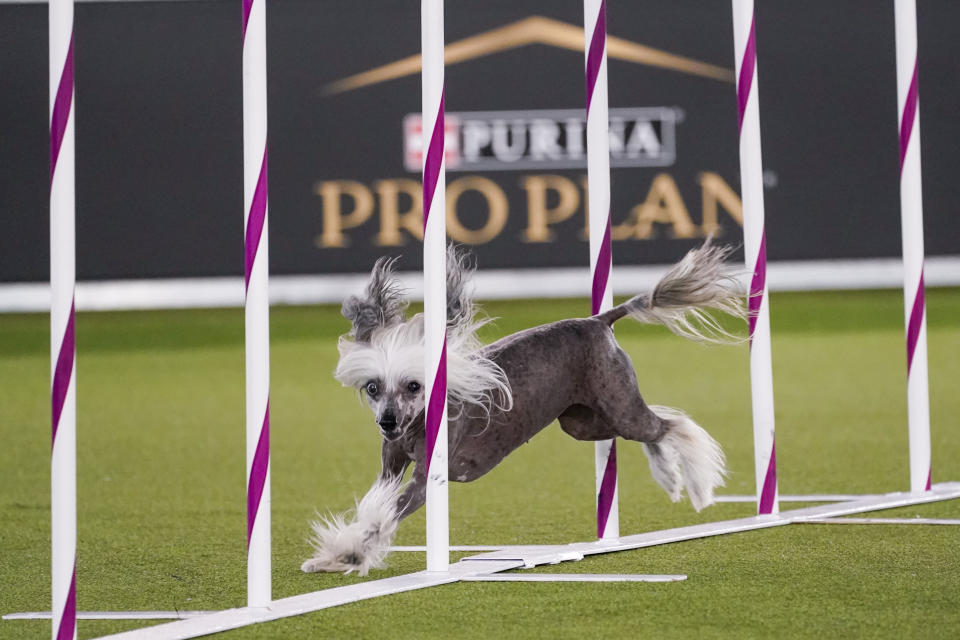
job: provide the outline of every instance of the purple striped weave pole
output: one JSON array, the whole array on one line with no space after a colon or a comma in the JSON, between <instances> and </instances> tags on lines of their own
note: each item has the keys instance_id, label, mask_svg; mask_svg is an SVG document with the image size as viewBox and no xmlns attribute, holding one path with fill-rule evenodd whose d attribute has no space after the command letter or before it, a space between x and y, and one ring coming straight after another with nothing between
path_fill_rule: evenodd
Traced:
<instances>
[{"instance_id":1,"label":"purple striped weave pole","mask_svg":"<svg viewBox=\"0 0 960 640\"><path fill-rule=\"evenodd\" d=\"M753 0L733 0L733 19L739 131L739 149L743 214L745 264L752 273L749 303L751 314L749 328L751 333L750 348L751 389L754 430L755 464L758 514L766 514L779 512L774 429L774 406L770 341L769 300L766 278L766 254L756 46Z\"/></svg>"},{"instance_id":2,"label":"purple striped weave pole","mask_svg":"<svg viewBox=\"0 0 960 640\"><path fill-rule=\"evenodd\" d=\"M50 159L51 345L51 539L52 639L69 640L77 637L76 609L76 388L74 291L75 287L75 150L74 121L73 0L49 0Z\"/></svg>"},{"instance_id":3,"label":"purple striped weave pole","mask_svg":"<svg viewBox=\"0 0 960 640\"><path fill-rule=\"evenodd\" d=\"M609 136L605 0L584 0L585 71L586 89L587 154L588 158L590 263L592 280L592 314L599 314L612 308L611 265ZM603 539L619 538L618 491L616 456L616 440L598 441L595 446L597 537Z\"/></svg>"},{"instance_id":4,"label":"purple striped weave pole","mask_svg":"<svg viewBox=\"0 0 960 640\"><path fill-rule=\"evenodd\" d=\"M242 39L244 186L245 238L245 343L246 407L247 529L247 573L248 607L267 607L271 600L271 521L269 431L269 302L268 293L269 261L268 257L266 45L265 0L242 0Z\"/></svg>"},{"instance_id":5,"label":"purple striped weave pole","mask_svg":"<svg viewBox=\"0 0 960 640\"><path fill-rule=\"evenodd\" d=\"M899 144L902 235L904 271L904 292L907 357L909 450L911 492L929 491L931 484L931 455L924 280L924 256L920 143L920 119L918 98L916 8L915 0L895 0L896 50L899 126Z\"/></svg>"},{"instance_id":6,"label":"purple striped weave pole","mask_svg":"<svg viewBox=\"0 0 960 640\"><path fill-rule=\"evenodd\" d=\"M52 639L69 640L77 637L76 609L76 388L74 291L75 287L75 150L74 121L73 0L49 0L50 169L51 399L52 440L51 445L51 539Z\"/></svg>"},{"instance_id":7,"label":"purple striped weave pole","mask_svg":"<svg viewBox=\"0 0 960 640\"><path fill-rule=\"evenodd\" d=\"M447 407L446 342L446 230L444 134L444 8L442 0L421 0L422 70L423 178L424 267L425 371L424 383L426 408L425 418L427 479L426 504L427 571L449 571L449 535Z\"/></svg>"}]
</instances>

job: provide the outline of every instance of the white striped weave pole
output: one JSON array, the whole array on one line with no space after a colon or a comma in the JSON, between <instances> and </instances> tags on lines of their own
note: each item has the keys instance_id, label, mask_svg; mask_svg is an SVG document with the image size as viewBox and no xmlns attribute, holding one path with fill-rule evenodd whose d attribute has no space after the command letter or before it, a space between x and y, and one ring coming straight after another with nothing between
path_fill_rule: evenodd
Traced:
<instances>
[{"instance_id":1,"label":"white striped weave pole","mask_svg":"<svg viewBox=\"0 0 960 640\"><path fill-rule=\"evenodd\" d=\"M73 27L74 0L49 0L50 171L51 395L52 423L51 477L51 538L52 639L69 640L77 637L76 610L76 377L75 350L75 157Z\"/></svg>"},{"instance_id":2,"label":"white striped weave pole","mask_svg":"<svg viewBox=\"0 0 960 640\"><path fill-rule=\"evenodd\" d=\"M743 211L745 264L752 272L749 296L750 361L757 497L758 514L778 513L779 507L774 428L774 410L769 317L769 298L766 280L766 253L756 45L753 0L732 0L739 129L739 149Z\"/></svg>"},{"instance_id":3,"label":"white striped weave pole","mask_svg":"<svg viewBox=\"0 0 960 640\"><path fill-rule=\"evenodd\" d=\"M916 11L916 0L895 0L896 56L899 123L899 144L901 211L904 275L904 294L907 360L910 487L913 492L930 490L931 485L931 456L924 277L924 254L920 141L920 118L918 94L918 73Z\"/></svg>"},{"instance_id":4,"label":"white striped weave pole","mask_svg":"<svg viewBox=\"0 0 960 640\"><path fill-rule=\"evenodd\" d=\"M421 0L422 70L423 189L424 257L425 376L426 488L426 521L427 571L449 571L449 530L446 341L446 265L444 123L444 9L443 0Z\"/></svg>"},{"instance_id":5,"label":"white striped weave pole","mask_svg":"<svg viewBox=\"0 0 960 640\"><path fill-rule=\"evenodd\" d=\"M271 537L269 381L269 328L268 187L265 0L242 0L243 22L242 47L245 244L245 346L247 509L247 599L249 607L267 607L271 600Z\"/></svg>"},{"instance_id":6,"label":"white striped weave pole","mask_svg":"<svg viewBox=\"0 0 960 640\"><path fill-rule=\"evenodd\" d=\"M605 0L584 0L586 105L588 170L590 262L592 279L592 314L599 314L612 308L611 265L609 135ZM597 537L601 539L617 539L619 535L617 463L615 439L596 442L595 447Z\"/></svg>"}]
</instances>

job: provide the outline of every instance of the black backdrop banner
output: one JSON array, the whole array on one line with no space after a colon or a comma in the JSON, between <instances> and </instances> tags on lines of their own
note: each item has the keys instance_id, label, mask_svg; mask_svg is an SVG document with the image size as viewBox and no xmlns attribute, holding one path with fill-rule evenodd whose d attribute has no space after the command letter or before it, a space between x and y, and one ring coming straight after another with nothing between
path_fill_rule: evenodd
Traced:
<instances>
[{"instance_id":1,"label":"black backdrop banner","mask_svg":"<svg viewBox=\"0 0 960 640\"><path fill-rule=\"evenodd\" d=\"M240 1L88 2L76 6L77 272L80 280L237 275L243 273ZM420 267L419 14L415 2L275 0L268 7L269 221L271 271L279 275L365 272L378 254L404 254L403 269ZM469 51L446 70L448 231L453 239L474 246L482 268L578 267L587 263L582 3L480 0L446 3L447 45L467 41ZM768 259L789 260L898 256L900 237L893 3L852 0L840 3L761 2L756 9ZM614 264L670 263L712 231L725 242L742 242L730 3L661 0L609 3L608 12ZM49 273L47 7L0 3L0 282L45 281ZM922 1L918 14L926 246L928 254L960 254L960 219L953 206L958 200L956 41L952 28L960 22L960 3Z\"/></svg>"}]
</instances>

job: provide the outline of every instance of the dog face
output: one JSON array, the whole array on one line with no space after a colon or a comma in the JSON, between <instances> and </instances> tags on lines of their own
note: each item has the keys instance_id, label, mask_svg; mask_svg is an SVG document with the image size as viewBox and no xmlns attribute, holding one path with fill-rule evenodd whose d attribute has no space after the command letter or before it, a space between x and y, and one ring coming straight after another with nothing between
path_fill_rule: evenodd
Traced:
<instances>
[{"instance_id":1,"label":"dog face","mask_svg":"<svg viewBox=\"0 0 960 640\"><path fill-rule=\"evenodd\" d=\"M374 414L382 436L385 440L394 440L404 435L423 413L424 407L424 393L421 382L412 378L390 379L370 379L364 386L362 392L368 405Z\"/></svg>"},{"instance_id":2,"label":"dog face","mask_svg":"<svg viewBox=\"0 0 960 640\"><path fill-rule=\"evenodd\" d=\"M373 413L381 434L385 440L394 440L405 434L414 426L422 423L425 399L423 385L424 357L422 316L418 315L410 320L374 330L366 342L358 342L344 338L337 344L341 357L334 375L343 385L357 388Z\"/></svg>"}]
</instances>

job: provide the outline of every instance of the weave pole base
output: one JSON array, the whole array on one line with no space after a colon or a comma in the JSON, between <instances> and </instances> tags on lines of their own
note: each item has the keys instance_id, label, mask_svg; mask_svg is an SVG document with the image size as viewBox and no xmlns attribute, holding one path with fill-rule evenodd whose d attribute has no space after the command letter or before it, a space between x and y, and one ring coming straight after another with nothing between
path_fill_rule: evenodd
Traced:
<instances>
[{"instance_id":1,"label":"weave pole base","mask_svg":"<svg viewBox=\"0 0 960 640\"><path fill-rule=\"evenodd\" d=\"M673 582L686 580L688 576L681 574L670 575L644 574L564 574L542 573L521 573L519 574L496 574L463 578L462 581L471 582Z\"/></svg>"},{"instance_id":2,"label":"weave pole base","mask_svg":"<svg viewBox=\"0 0 960 640\"><path fill-rule=\"evenodd\" d=\"M789 494L778 496L779 502L817 502L821 503L832 502L846 502L858 500L866 498L879 498L884 494ZM758 498L754 495L735 495L730 494L715 496L715 503L755 503Z\"/></svg>"},{"instance_id":3,"label":"weave pole base","mask_svg":"<svg viewBox=\"0 0 960 640\"><path fill-rule=\"evenodd\" d=\"M603 540L562 545L540 545L501 547L496 551L466 558L449 566L448 572L422 572L329 589L274 601L266 608L241 607L112 635L106 638L133 640L167 640L192 638L278 619L312 612L358 601L462 581L474 581L510 570L579 560L586 556L648 547L682 541L798 523L809 523L856 514L960 498L960 481L934 485L928 492L911 493L907 492L863 497L850 501L786 511L780 513L715 522L621 537L616 540ZM555 576L559 574L507 574L529 581L545 581L547 578L528 578L528 576Z\"/></svg>"},{"instance_id":4,"label":"weave pole base","mask_svg":"<svg viewBox=\"0 0 960 640\"><path fill-rule=\"evenodd\" d=\"M801 524L845 524L860 525L871 524L894 525L918 525L953 526L960 525L960 519L942 519L920 518L816 518L802 521Z\"/></svg>"},{"instance_id":5,"label":"weave pole base","mask_svg":"<svg viewBox=\"0 0 960 640\"><path fill-rule=\"evenodd\" d=\"M78 611L75 616L79 620L176 620L192 618L217 613L217 611L195 611L185 610L183 611ZM51 611L43 612L27 612L6 614L2 616L2 620L49 620L52 616Z\"/></svg>"}]
</instances>

